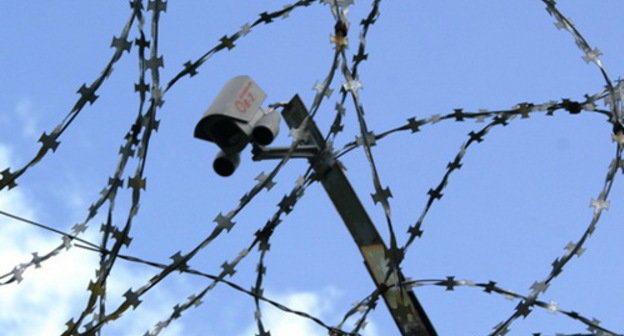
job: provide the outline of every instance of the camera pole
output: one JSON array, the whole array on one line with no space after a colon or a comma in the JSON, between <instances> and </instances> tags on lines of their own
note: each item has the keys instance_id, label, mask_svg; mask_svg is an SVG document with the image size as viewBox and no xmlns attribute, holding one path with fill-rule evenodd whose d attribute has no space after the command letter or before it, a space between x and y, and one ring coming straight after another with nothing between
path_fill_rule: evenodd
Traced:
<instances>
[{"instance_id":1,"label":"camera pole","mask_svg":"<svg viewBox=\"0 0 624 336\"><path fill-rule=\"evenodd\" d=\"M337 162L334 154L326 149L326 143L314 121L308 118L307 125L307 130L310 134L309 140L304 145L304 152L300 153L295 152L293 157L303 157L308 159L358 247L364 259L364 263L400 331L402 336L438 336L434 328L412 290L398 284L406 279L398 268L390 271L388 265L388 251L383 240L379 234L343 171ZM295 96L281 112L290 129L299 128L301 124L309 115L299 96ZM254 150L254 160L280 158L285 151L279 148L258 148ZM315 149L314 155L310 155L310 147Z\"/></svg>"}]
</instances>

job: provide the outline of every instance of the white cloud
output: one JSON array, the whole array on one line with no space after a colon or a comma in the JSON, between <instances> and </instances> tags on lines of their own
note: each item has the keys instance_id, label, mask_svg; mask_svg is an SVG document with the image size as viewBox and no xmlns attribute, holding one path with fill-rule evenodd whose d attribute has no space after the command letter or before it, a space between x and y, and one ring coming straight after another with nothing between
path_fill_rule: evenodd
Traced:
<instances>
[{"instance_id":1,"label":"white cloud","mask_svg":"<svg viewBox=\"0 0 624 336\"><path fill-rule=\"evenodd\" d=\"M34 111L34 105L30 99L22 99L16 104L15 111L17 116L22 127L22 135L27 138L36 139L40 136L40 132L38 126L38 119Z\"/></svg>"},{"instance_id":2,"label":"white cloud","mask_svg":"<svg viewBox=\"0 0 624 336\"><path fill-rule=\"evenodd\" d=\"M18 189L14 189L10 192L4 191L0 192L0 209L5 209L5 211L14 211L30 218L34 218L35 215L33 209L28 205L29 201L27 201L24 195ZM0 144L0 170L3 170L7 167L14 167L15 163L11 160L13 153L10 147Z\"/></svg>"},{"instance_id":3,"label":"white cloud","mask_svg":"<svg viewBox=\"0 0 624 336\"><path fill-rule=\"evenodd\" d=\"M295 292L283 294L277 294L268 292L267 296L295 310L306 312L311 315L319 318L329 324L337 322L342 316L343 312L336 309L333 304L338 295L336 289L328 289L318 292ZM262 307L263 315L263 322L265 326L270 332L272 336L289 336L293 335L302 336L323 336L327 335L327 331L322 327L312 321L293 314L286 313L265 303ZM374 336L378 335L374 324L369 319L368 324L361 332L364 336ZM247 336L257 334L257 328L255 323L247 328L240 336ZM343 329L347 329L352 325L347 324Z\"/></svg>"},{"instance_id":4,"label":"white cloud","mask_svg":"<svg viewBox=\"0 0 624 336\"><path fill-rule=\"evenodd\" d=\"M0 286L0 328L3 336L42 335L53 335L62 333L69 318L77 316L88 298L87 285L94 274L98 260L97 254L74 247L43 263L41 268L29 268L23 275L23 282ZM62 242L59 236L24 224L0 215L0 273L9 272L16 266L32 259L32 252L39 251L40 256ZM153 300L159 304L144 304L139 306L136 311L126 313L118 322L104 328L104 335L142 335L158 321L168 315L171 306L175 304L175 298L166 291L157 288L149 293L145 301ZM119 301L126 290L143 282L152 274L152 270L138 269L132 268L120 261L116 266L109 280L109 297L111 301ZM24 185L17 188L0 191L0 210L12 213L37 221L37 215L31 204L35 201L28 198L23 191ZM0 144L0 167L11 166L11 151L9 147ZM162 335L174 336L183 334L182 326L175 321Z\"/></svg>"},{"instance_id":5,"label":"white cloud","mask_svg":"<svg viewBox=\"0 0 624 336\"><path fill-rule=\"evenodd\" d=\"M76 220L84 218L86 212L84 210L88 208L89 204L85 195L84 184L81 184L75 174L68 172L63 172L62 174L63 182L61 186L57 187L55 197L59 198L63 203L65 205L69 215L68 217Z\"/></svg>"},{"instance_id":6,"label":"white cloud","mask_svg":"<svg viewBox=\"0 0 624 336\"><path fill-rule=\"evenodd\" d=\"M11 118L9 113L1 113L0 116L0 126L4 128L5 130L7 127L11 127Z\"/></svg>"}]
</instances>

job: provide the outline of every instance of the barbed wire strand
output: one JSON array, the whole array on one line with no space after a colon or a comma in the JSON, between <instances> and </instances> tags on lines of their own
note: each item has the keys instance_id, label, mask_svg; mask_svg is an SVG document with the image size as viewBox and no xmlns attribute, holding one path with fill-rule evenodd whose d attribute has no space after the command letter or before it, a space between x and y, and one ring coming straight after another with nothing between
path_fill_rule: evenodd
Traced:
<instances>
[{"instance_id":1,"label":"barbed wire strand","mask_svg":"<svg viewBox=\"0 0 624 336\"><path fill-rule=\"evenodd\" d=\"M380 203L383 209L390 238L390 245L387 258L389 263L390 270L387 274L384 282L388 281L390 276L394 271L399 269L399 265L402 259L398 246L394 228L391 217L391 209L389 200L392 196L391 191L389 187L383 187L371 148L373 139L367 125L363 106L360 101L359 90L363 87L358 76L353 74L347 65L347 59L345 50L346 42L340 47L342 62L341 68L345 82L341 88L352 97L354 106L356 113L360 131L360 137L356 139L362 144L365 155L369 163L372 180L375 191L371 196L375 204ZM371 14L376 18L380 15L378 10L380 1L374 2L372 11L378 14ZM346 21L346 15L336 15L339 20L344 20L344 24L349 25ZM337 6L336 13L341 12ZM337 27L341 22L337 21ZM360 44L364 43L362 38ZM336 38L340 37L337 33ZM339 48L337 42L337 49Z\"/></svg>"},{"instance_id":2,"label":"barbed wire strand","mask_svg":"<svg viewBox=\"0 0 624 336\"><path fill-rule=\"evenodd\" d=\"M88 286L89 296L84 309L76 320L70 319L66 324L67 328L62 335L67 336L73 335L81 326L86 317L94 312L97 303L101 301L106 292L106 283L120 251L125 246L129 246L132 239L130 235L134 217L138 214L141 195L141 190L145 190L146 182L143 173L147 157L149 143L151 138L152 131L158 129L158 122L156 118L156 107L162 105L159 80L159 68L164 66L162 56L158 56L158 27L160 12L166 10L166 3L159 0L148 1L148 10L152 10L151 25L150 58L143 63L151 72L150 106L140 125L143 133L137 149L138 161L134 176L128 178L128 187L132 189L132 200L124 227L120 230L115 230L111 232L114 243L110 253L100 264L96 273L96 281L90 281ZM85 326L88 330L92 324L100 324L102 316L95 314L92 321ZM131 6L134 12L140 12L143 6L141 1L134 1ZM104 233L106 235L112 220L111 211L109 211L107 226Z\"/></svg>"},{"instance_id":3,"label":"barbed wire strand","mask_svg":"<svg viewBox=\"0 0 624 336\"><path fill-rule=\"evenodd\" d=\"M508 299L528 300L528 297L502 288L495 281L479 282L468 280L458 280L456 276L449 276L445 279L422 279L416 280L406 279L403 284L408 288L416 288L424 286L433 286L442 287L449 291L454 291L456 287L481 287L486 294L498 294ZM294 310L262 295L263 293L253 289L247 290L237 284L210 274L190 268L179 269L183 273L203 277L223 283L240 292L267 303L285 312L299 315L327 328L331 328L317 318L304 312ZM596 324L596 319L586 317L574 311L561 309L555 301L546 302L535 299L535 306L547 310L551 313L561 313L568 317L579 321L589 327L613 335L620 336L622 335ZM380 295L378 289L359 302L354 303L351 309L334 329L340 330L349 317L358 312L363 312L368 308L374 307L375 297ZM0 214L21 222L41 228L54 233L71 237L73 235L57 230L52 227L0 210ZM167 268L166 264L146 260L132 256L118 254L118 258L131 262L145 265L162 269ZM108 254L111 251L101 249L95 244L79 238L74 238L86 244L86 245L75 244L74 246L90 251ZM269 235L263 235L259 229L256 234L259 238L261 247L268 242ZM304 184L308 185L313 181L308 178ZM266 228L266 232L274 232Z\"/></svg>"},{"instance_id":4,"label":"barbed wire strand","mask_svg":"<svg viewBox=\"0 0 624 336\"><path fill-rule=\"evenodd\" d=\"M595 230L603 210L608 209L609 205L608 198L617 171L621 166L622 147L618 144L616 150L615 158L610 165L603 187L597 199L592 199L590 205L594 210L592 220L579 240L575 243L570 243L565 247L566 252L563 256L556 258L552 264L552 269L546 278L538 282L534 282L531 286L531 291L526 300L522 301L515 309L511 316L506 319L495 326L491 336L505 335L509 330L509 326L520 317L526 318L532 312L532 308L538 296L546 291L553 280L562 273L564 266L571 260L574 255L580 256L584 252L583 245Z\"/></svg>"},{"instance_id":5,"label":"barbed wire strand","mask_svg":"<svg viewBox=\"0 0 624 336\"><path fill-rule=\"evenodd\" d=\"M585 94L586 100L582 102L578 102L563 98L560 102L553 100L542 104L524 103L517 104L515 108L503 110L490 111L483 109L476 112L469 112L459 108L452 113L448 113L444 115L436 114L418 120L416 116L408 118L407 123L385 131L373 135L375 143L388 136L400 132L411 131L412 134L421 131L421 127L426 126L431 126L446 121L458 121L457 118L464 119L473 119L478 123L483 123L486 119L508 114L512 119L520 115L525 118L525 111L520 109L531 106L532 112L541 111L545 111L550 117L556 110L565 109L575 115L582 112L589 113L595 113L604 115L610 119L611 112L597 108L594 103L607 97L606 90L600 93L590 96ZM347 142L338 152L337 156L340 157L361 146L361 142L355 141Z\"/></svg>"},{"instance_id":6,"label":"barbed wire strand","mask_svg":"<svg viewBox=\"0 0 624 336\"><path fill-rule=\"evenodd\" d=\"M199 271L189 267L190 268L181 268L178 270L182 273L199 276L223 283L240 292L267 303L287 313L292 313L308 319L326 328L332 328L317 317L311 315L305 312L295 310L262 295L262 293L254 290L247 290L237 284L214 275ZM110 250L103 249L96 244L86 240L56 229L50 226L39 223L22 217L17 215L0 210L0 214L7 217L26 224L32 225L51 232L74 239L84 244L75 243L74 246L81 249L106 255L111 254ZM126 261L161 269L165 269L169 265L119 253L117 257ZM260 245L265 244L261 232L263 230L258 230L255 235L259 236ZM312 180L307 178L302 190L305 190ZM303 192L297 191L296 195Z\"/></svg>"},{"instance_id":7,"label":"barbed wire strand","mask_svg":"<svg viewBox=\"0 0 624 336\"><path fill-rule=\"evenodd\" d=\"M584 54L583 59L586 63L594 63L599 69L606 83L610 96L614 98L612 109L612 121L621 125L622 121L622 112L619 106L619 102L621 101L621 92L617 92L617 95L611 79L600 57L603 53L597 48L592 48L587 41L575 26L570 19L564 16L557 8L555 0L542 0L546 6L547 12L556 19L556 27L559 29L564 29L570 33L574 38L577 46Z\"/></svg>"},{"instance_id":8,"label":"barbed wire strand","mask_svg":"<svg viewBox=\"0 0 624 336\"><path fill-rule=\"evenodd\" d=\"M403 284L412 288L424 286L432 286L443 287L447 291L454 291L456 287L466 287L475 288L479 287L484 289L483 292L489 294L496 293L510 300L516 299L525 301L531 298L502 288L495 281L491 281L480 283L470 280L457 280L455 276L447 276L446 279L436 279L408 280ZM598 331L615 336L621 336L621 335L599 325L598 319L590 319L581 315L576 312L567 310L560 308L556 301L545 302L539 300L535 300L534 305L540 308L544 309L553 314L557 313L561 313L570 318L578 321L586 325L590 331Z\"/></svg>"},{"instance_id":9,"label":"barbed wire strand","mask_svg":"<svg viewBox=\"0 0 624 336\"><path fill-rule=\"evenodd\" d=\"M416 223L408 228L409 238L401 249L404 254L416 238L422 237L422 226L428 213L435 201L439 201L443 197L443 192L447 186L450 175L455 171L462 167L462 160L468 148L475 143L479 143L483 141L483 136L487 134L495 126L504 126L508 125L509 121L518 116L524 119L528 118L531 114L542 111L547 111L547 115L553 115L555 111L564 109L573 114L577 114L581 112L572 108L581 107L592 108L595 96L586 96L586 100L582 102L575 102L565 99L558 103L554 101L541 104L523 103L518 104L515 109L490 112L470 113L464 113L462 109L455 109L454 113L442 117L436 115L424 120L417 120L410 118L407 125L397 128L401 130L411 130L413 133L418 132L420 127L428 123L433 123L443 119L455 118L455 121L461 121L467 118L475 117L480 119L486 116L493 117L490 123L477 132L472 131L468 134L469 140L465 143L461 145L459 150L452 161L447 164L446 171L441 180L435 188L432 188L427 191L428 197L427 201Z\"/></svg>"},{"instance_id":10,"label":"barbed wire strand","mask_svg":"<svg viewBox=\"0 0 624 336\"><path fill-rule=\"evenodd\" d=\"M571 259L574 254L580 256L583 243L589 238L594 231L604 209L608 209L609 205L607 199L613 183L616 172L620 166L622 150L620 143L618 142L616 150L616 154L607 174L603 188L596 200L592 199L589 205L594 208L594 212L591 222L577 243L571 243L566 247L567 253L553 262L551 271L545 279L539 282L535 282L531 287L531 291L527 300L522 301L516 308L510 317L495 326L491 336L497 336L507 334L512 323L520 317L526 318L532 311L535 299L542 293L546 291L552 281L562 272L563 268ZM614 126L614 134L618 124L621 127L617 100L612 83L599 57L601 52L596 48L592 49L584 38L572 24L570 20L563 16L560 11L556 8L554 0L542 0L547 6L547 11L557 19L557 28L563 28L570 32L575 38L577 46L585 53L584 59L587 63L592 62L598 66L607 84L612 102L612 122Z\"/></svg>"},{"instance_id":11,"label":"barbed wire strand","mask_svg":"<svg viewBox=\"0 0 624 336\"><path fill-rule=\"evenodd\" d=\"M34 166L49 153L49 151L55 152L60 144L59 138L64 132L73 122L88 102L91 106L98 97L96 93L103 83L112 74L114 64L118 62L125 51L130 52L130 46L126 39L133 23L136 18L136 13L135 10L125 24L122 30L119 38L114 36L111 44L115 51L99 76L87 88L86 83L81 86L77 92L80 96L70 111L61 122L51 131L49 135L45 131L40 137L38 142L41 142L41 147L35 156L24 166L11 173L10 167L0 172L1 176L0 181L0 191L7 187L9 190L17 186L16 180L30 168Z\"/></svg>"}]
</instances>

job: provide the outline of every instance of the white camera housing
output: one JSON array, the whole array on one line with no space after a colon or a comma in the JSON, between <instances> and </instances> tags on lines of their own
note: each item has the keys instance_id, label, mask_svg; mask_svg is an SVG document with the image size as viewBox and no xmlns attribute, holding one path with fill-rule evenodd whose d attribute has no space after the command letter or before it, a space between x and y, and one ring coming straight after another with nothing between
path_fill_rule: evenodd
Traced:
<instances>
[{"instance_id":1,"label":"white camera housing","mask_svg":"<svg viewBox=\"0 0 624 336\"><path fill-rule=\"evenodd\" d=\"M213 102L204 113L202 117L195 127L194 136L200 139L216 143L221 150L213 163L213 167L218 174L224 176L230 176L238 165L240 159L239 154L246 146L251 141L263 146L270 144L278 134L280 118L279 114L273 110L263 111L260 106L266 97L266 93L248 76L242 75L230 79L221 90Z\"/></svg>"},{"instance_id":2,"label":"white camera housing","mask_svg":"<svg viewBox=\"0 0 624 336\"><path fill-rule=\"evenodd\" d=\"M252 127L262 116L260 106L266 97L266 93L248 76L237 76L228 81L211 104L195 127L194 137L214 142L226 153L240 152L251 139Z\"/></svg>"}]
</instances>

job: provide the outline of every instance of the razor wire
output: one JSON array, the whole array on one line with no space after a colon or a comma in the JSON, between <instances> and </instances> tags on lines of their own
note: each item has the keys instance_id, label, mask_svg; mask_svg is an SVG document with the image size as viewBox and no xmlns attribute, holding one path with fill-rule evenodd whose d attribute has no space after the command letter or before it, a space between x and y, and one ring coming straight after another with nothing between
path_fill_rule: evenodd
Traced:
<instances>
[{"instance_id":1,"label":"razor wire","mask_svg":"<svg viewBox=\"0 0 624 336\"><path fill-rule=\"evenodd\" d=\"M202 277L223 283L237 291L269 304L287 313L292 313L312 321L330 330L340 330L347 319L358 313L365 313L368 307L374 308L379 294L378 290L373 291L370 295L358 302L353 303L353 307L345 315L342 320L336 327L332 328L318 318L303 312L292 309L264 296L262 292L254 289L247 290L237 284L217 276L205 273L188 267L178 270L183 273ZM426 279L414 280L406 279L403 285L409 288L416 288L426 286L435 286L443 288L447 291L453 291L460 287L483 288L483 292L487 294L498 294L509 300L527 300L527 297L501 287L495 281L477 282L470 280L458 280L456 276L447 276L446 279ZM621 335L599 325L600 321L594 318L589 318L577 312L563 309L554 301L546 302L535 299L535 306L546 310L551 313L561 313L584 324L588 327L615 335ZM71 237L70 233L65 233L52 227L17 216L0 210L0 214L28 224L37 226L54 233ZM122 254L118 254L119 258L130 262L161 269L167 268L167 264L160 263ZM90 251L109 254L109 250L102 250L95 244L75 237L85 245L75 244L76 247ZM261 241L265 238L260 238L260 245L265 244ZM361 319L361 324L365 325L365 321ZM259 230L256 235L262 235Z\"/></svg>"},{"instance_id":2,"label":"razor wire","mask_svg":"<svg viewBox=\"0 0 624 336\"><path fill-rule=\"evenodd\" d=\"M135 41L139 57L139 83L134 85L140 99L137 118L126 135L116 170L98 200L91 205L86 219L72 228L72 233L66 233L3 211L0 214L62 235L62 244L41 257L34 251L33 258L1 276L2 285L22 281L24 271L31 266L40 267L43 262L74 246L99 253L100 257L96 280L89 283L89 298L86 306L76 321L70 320L63 335L98 335L102 326L117 319L130 308L136 308L141 302L141 297L174 271L203 276L214 280L207 287L172 308L173 312L145 335L156 335L189 308L200 306L202 297L220 282L252 297L256 307L255 316L260 336L271 335L264 326L261 317L260 301L266 302L283 311L307 318L327 329L330 335L356 335L366 324L366 317L375 307L380 294L377 290L353 306L335 328L306 312L298 312L263 296L263 283L266 270L264 259L270 245L270 238L281 221L281 216L289 214L308 186L317 180L309 167L304 175L297 179L295 187L278 203L278 209L262 228L256 232L254 240L232 260L224 262L221 273L216 276L191 269L187 264L198 252L235 225L234 218L263 189L270 190L275 183L274 179L306 136L306 121L297 129L291 130L292 142L287 153L268 175L261 173L256 177L257 183L240 200L238 205L224 215L221 211L214 220L217 225L210 235L188 253L176 252L167 265L120 254L121 249L130 244L132 222L139 210L139 201L147 181L143 174L152 132L158 130L157 110L164 104L164 96L183 76L193 77L201 65L217 52L234 48L237 40L262 23L267 24L280 17L285 18L294 8L310 6L315 0L302 0L276 11L260 13L258 20L243 25L240 30L231 35L224 35L216 46L194 61L188 61L177 75L161 88L159 69L164 66L164 57L158 54L159 16L167 9L167 1L149 0L147 10L152 12L150 41L146 40L144 30L143 1L131 0L132 15L123 28L119 38L113 37L114 54L100 75L89 87L84 83L78 91L80 97L66 118L48 135L45 131L39 139L43 146L29 163L13 172L8 168L1 172L0 190L6 187L10 190L17 186L16 180L45 156L51 148L53 153L60 144L58 139L88 102L92 105L97 98L96 91L111 74L113 66L132 45L128 38L132 26L136 22L139 36ZM613 128L613 139L616 144L616 154L610 166L601 193L589 203L594 212L591 222L579 240L565 245L566 253L554 261L550 274L543 280L532 285L530 293L525 296L497 287L496 282L478 283L466 280L457 281L452 275L442 280L412 280L390 285L413 287L429 285L445 287L449 291L459 286L483 287L486 293L497 293L520 301L513 314L494 328L493 336L506 334L513 322L520 317L526 317L537 307L561 313L586 325L592 334L621 335L600 326L598 320L586 318L575 312L559 309L556 305L538 300L539 294L545 291L574 255L580 256L584 250L583 245L594 231L603 211L609 208L608 196L618 169L624 170L621 157L624 133L621 103L624 86L620 80L614 85L599 57L602 53L596 48L592 48L569 19L558 10L554 0L544 0L547 12L557 20L556 26L570 32L584 55L583 60L597 65L606 82L606 89L579 102L566 99L539 104L521 103L509 110L468 112L456 108L451 114L433 116L423 119L410 118L406 124L376 135L368 129L358 91L362 86L358 74L358 64L367 59L366 38L369 29L379 17L380 0L374 0L369 15L362 21L358 51L349 68L344 48L347 44L348 10L353 0L322 0L321 3L328 4L336 20L332 39L335 51L329 73L323 81L313 86L317 92L310 109L313 119L325 97L329 98L335 74L339 68L345 81L340 87L342 98L336 105L336 116L327 136L328 150L340 157L361 146L370 167L375 193L371 195L375 203L381 203L386 219L390 236L389 267L399 268L411 243L422 236L422 225L431 206L440 199L452 173L461 168L464 155L472 144L481 142L494 126L505 126L516 117L528 118L531 113L546 111L546 115L551 116L558 110L566 110L572 114L591 112L608 116ZM402 131L418 132L424 126L447 120L460 122L470 118L482 123L487 117L493 120L480 130L470 132L468 141L462 145L437 186L428 191L429 198L416 224L409 227L407 243L399 248L392 224L388 198L392 197L390 189L382 186L371 149L377 142L390 135ZM160 272L135 291L130 288L123 296L127 299L110 313L106 313L106 280L118 258L159 268ZM132 203L124 226L120 229L113 225L112 212L118 190L125 183L121 177L129 160L136 156L138 162L134 175L127 180L127 185L132 191ZM342 130L342 118L345 113L344 103L347 95L351 95L361 131L355 140L334 153L331 145ZM239 262L257 245L260 252L255 285L249 291L224 278L233 275ZM101 226L102 240L98 246L79 237L87 228L88 223L108 200L107 221ZM351 332L342 331L344 323L357 313L362 314ZM597 101L602 101L611 108L607 111L596 108ZM150 70L151 82L145 82L146 70ZM90 314L93 318L88 324L82 324ZM148 91L149 106L144 114ZM149 58L145 57L145 49L150 49ZM109 240L114 240L112 248L107 247ZM284 107L278 103L270 108ZM99 311L94 313L98 301Z\"/></svg>"}]
</instances>

